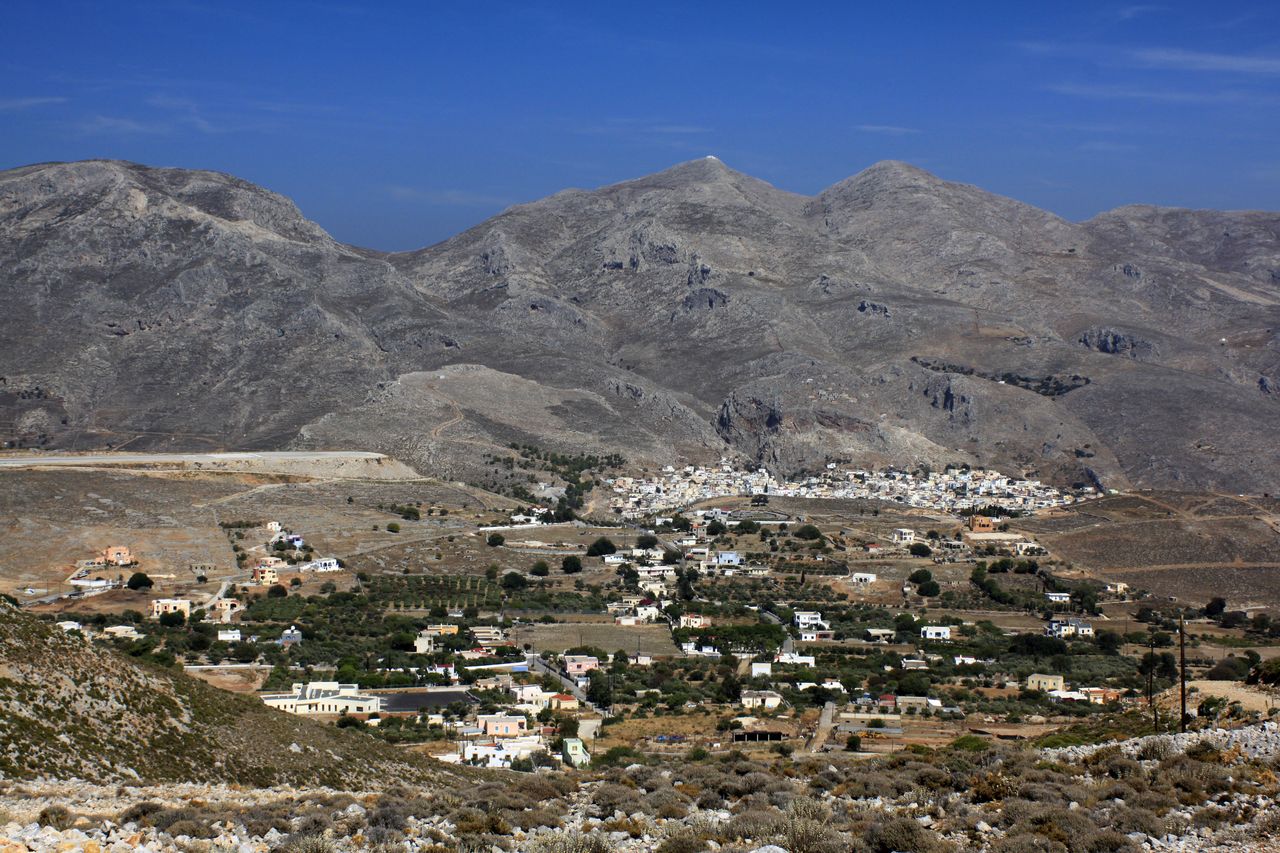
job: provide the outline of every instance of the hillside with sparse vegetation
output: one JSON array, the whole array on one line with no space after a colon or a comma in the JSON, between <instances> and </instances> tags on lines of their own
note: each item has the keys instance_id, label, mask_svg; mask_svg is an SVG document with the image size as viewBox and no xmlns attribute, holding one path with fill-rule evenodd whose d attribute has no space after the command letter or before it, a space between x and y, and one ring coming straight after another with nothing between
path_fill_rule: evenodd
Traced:
<instances>
[{"instance_id":1,"label":"hillside with sparse vegetation","mask_svg":"<svg viewBox=\"0 0 1280 853\"><path fill-rule=\"evenodd\" d=\"M254 698L225 693L173 670L143 663L89 643L76 632L67 634L0 602L0 778L80 778L93 781L188 782L231 782L255 786L322 785L349 789L377 785L390 779L429 785L457 774L437 764L374 742L370 738L273 711Z\"/></svg>"}]
</instances>

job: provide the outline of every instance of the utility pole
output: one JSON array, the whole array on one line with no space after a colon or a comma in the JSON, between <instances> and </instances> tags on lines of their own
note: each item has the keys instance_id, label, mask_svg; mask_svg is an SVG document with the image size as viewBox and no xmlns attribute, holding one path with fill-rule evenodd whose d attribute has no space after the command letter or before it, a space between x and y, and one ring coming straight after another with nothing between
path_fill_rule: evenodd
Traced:
<instances>
[{"instance_id":1,"label":"utility pole","mask_svg":"<svg viewBox=\"0 0 1280 853\"><path fill-rule=\"evenodd\" d=\"M1186 688L1185 621L1183 614L1180 610L1179 619L1180 663L1180 703L1181 709L1180 732L1185 734L1188 720L1186 698Z\"/></svg>"},{"instance_id":2,"label":"utility pole","mask_svg":"<svg viewBox=\"0 0 1280 853\"><path fill-rule=\"evenodd\" d=\"M1155 650L1154 629L1149 629L1149 634L1150 652L1148 657L1147 690L1147 697L1150 710L1151 708L1153 731L1159 731L1157 706L1154 702L1153 693L1155 659Z\"/></svg>"}]
</instances>

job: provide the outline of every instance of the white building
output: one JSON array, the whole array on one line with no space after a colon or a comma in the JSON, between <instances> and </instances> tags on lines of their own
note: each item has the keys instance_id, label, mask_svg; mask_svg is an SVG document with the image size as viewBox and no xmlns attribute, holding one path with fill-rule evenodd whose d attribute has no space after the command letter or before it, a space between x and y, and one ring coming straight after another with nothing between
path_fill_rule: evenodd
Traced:
<instances>
[{"instance_id":1,"label":"white building","mask_svg":"<svg viewBox=\"0 0 1280 853\"><path fill-rule=\"evenodd\" d=\"M546 744L540 736L534 734L491 741L462 741L459 745L459 753L442 755L441 760L452 763L458 763L491 768L509 768L513 760L527 758L536 753L546 751Z\"/></svg>"},{"instance_id":2,"label":"white building","mask_svg":"<svg viewBox=\"0 0 1280 853\"><path fill-rule=\"evenodd\" d=\"M775 709L781 705L783 697L775 691L767 690L750 690L742 692L740 701L745 709L762 709L770 710Z\"/></svg>"},{"instance_id":3,"label":"white building","mask_svg":"<svg viewBox=\"0 0 1280 853\"><path fill-rule=\"evenodd\" d=\"M225 642L240 642L242 638L241 630L237 629L223 629L218 631L217 636L218 641Z\"/></svg>"},{"instance_id":4,"label":"white building","mask_svg":"<svg viewBox=\"0 0 1280 853\"><path fill-rule=\"evenodd\" d=\"M338 682L311 682L306 684L294 683L290 693L263 694L262 699L266 705L292 714L308 716L317 715L367 714L381 712L382 700L379 696L360 694L358 684L342 684Z\"/></svg>"},{"instance_id":5,"label":"white building","mask_svg":"<svg viewBox=\"0 0 1280 853\"><path fill-rule=\"evenodd\" d=\"M850 582L855 585L869 585L875 583L878 577L876 573L857 572L850 575Z\"/></svg>"},{"instance_id":6,"label":"white building","mask_svg":"<svg viewBox=\"0 0 1280 853\"><path fill-rule=\"evenodd\" d=\"M330 573L343 571L336 558L321 558L303 564L298 567L300 571L309 571L317 573Z\"/></svg>"},{"instance_id":7,"label":"white building","mask_svg":"<svg viewBox=\"0 0 1280 853\"><path fill-rule=\"evenodd\" d=\"M428 629L422 629L414 639L415 654L432 654L435 650L435 641L436 633L432 632Z\"/></svg>"},{"instance_id":8,"label":"white building","mask_svg":"<svg viewBox=\"0 0 1280 853\"><path fill-rule=\"evenodd\" d=\"M795 611L793 618L796 627L802 630L809 629L826 629L830 626L823 620L821 612L813 611Z\"/></svg>"},{"instance_id":9,"label":"white building","mask_svg":"<svg viewBox=\"0 0 1280 853\"><path fill-rule=\"evenodd\" d=\"M1092 637L1096 634L1093 625L1085 620L1074 618L1052 620L1046 628L1046 634L1055 638L1064 639L1070 637Z\"/></svg>"},{"instance_id":10,"label":"white building","mask_svg":"<svg viewBox=\"0 0 1280 853\"><path fill-rule=\"evenodd\" d=\"M780 664L789 665L806 666L811 668L816 666L816 658L812 655L803 655L792 652L781 652L775 655L774 662Z\"/></svg>"},{"instance_id":11,"label":"white building","mask_svg":"<svg viewBox=\"0 0 1280 853\"><path fill-rule=\"evenodd\" d=\"M891 536L892 542L896 544L912 544L915 540L915 530L904 528L894 530Z\"/></svg>"},{"instance_id":12,"label":"white building","mask_svg":"<svg viewBox=\"0 0 1280 853\"><path fill-rule=\"evenodd\" d=\"M922 626L920 633L922 639L931 640L951 640L951 630L950 626Z\"/></svg>"}]
</instances>

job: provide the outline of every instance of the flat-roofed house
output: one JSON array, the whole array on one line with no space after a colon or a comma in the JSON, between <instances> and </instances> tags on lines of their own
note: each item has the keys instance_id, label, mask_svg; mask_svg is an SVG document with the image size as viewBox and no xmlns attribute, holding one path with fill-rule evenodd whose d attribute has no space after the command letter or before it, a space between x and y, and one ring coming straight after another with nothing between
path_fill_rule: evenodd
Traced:
<instances>
[{"instance_id":1,"label":"flat-roofed house","mask_svg":"<svg viewBox=\"0 0 1280 853\"><path fill-rule=\"evenodd\" d=\"M478 715L477 722L485 735L492 737L517 737L525 734L527 729L527 720L524 716L503 714L490 714L488 715Z\"/></svg>"},{"instance_id":2,"label":"flat-roofed house","mask_svg":"<svg viewBox=\"0 0 1280 853\"><path fill-rule=\"evenodd\" d=\"M269 706L292 714L308 716L313 715L370 714L379 712L382 707L382 700L379 696L360 694L358 684L342 684L338 682L310 682L306 683L294 683L290 692L286 693L263 694L261 698Z\"/></svg>"},{"instance_id":3,"label":"flat-roofed house","mask_svg":"<svg viewBox=\"0 0 1280 853\"><path fill-rule=\"evenodd\" d=\"M748 690L742 692L740 700L745 709L762 709L770 710L775 709L782 704L783 698L779 693L769 690Z\"/></svg>"},{"instance_id":4,"label":"flat-roofed house","mask_svg":"<svg viewBox=\"0 0 1280 853\"><path fill-rule=\"evenodd\" d=\"M181 612L185 617L189 617L191 612L192 602L186 599L155 599L150 602L150 615L154 618L158 618L163 615L170 613Z\"/></svg>"},{"instance_id":5,"label":"flat-roofed house","mask_svg":"<svg viewBox=\"0 0 1280 853\"><path fill-rule=\"evenodd\" d=\"M1045 692L1058 691L1062 691L1066 689L1065 677L1061 675L1034 673L1029 675L1026 681L1026 688L1029 690L1035 690Z\"/></svg>"},{"instance_id":6,"label":"flat-roofed house","mask_svg":"<svg viewBox=\"0 0 1280 853\"><path fill-rule=\"evenodd\" d=\"M571 676L581 676L599 668L599 661L597 657L588 655L564 655L561 660L567 673Z\"/></svg>"}]
</instances>

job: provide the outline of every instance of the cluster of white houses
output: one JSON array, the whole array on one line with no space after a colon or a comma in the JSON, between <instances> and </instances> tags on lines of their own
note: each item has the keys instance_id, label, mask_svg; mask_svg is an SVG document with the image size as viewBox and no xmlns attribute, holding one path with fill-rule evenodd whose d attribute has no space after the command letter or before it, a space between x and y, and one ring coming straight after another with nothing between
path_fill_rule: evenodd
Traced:
<instances>
[{"instance_id":1,"label":"cluster of white houses","mask_svg":"<svg viewBox=\"0 0 1280 853\"><path fill-rule=\"evenodd\" d=\"M511 766L514 761L544 756L548 762L582 766L591 759L583 740L576 738L565 738L559 754L551 754L553 730L531 724L530 718L545 710L568 713L577 711L580 703L572 694L544 690L539 684L520 684L506 674L486 679L483 687L504 687L512 698L507 710L484 714L469 713L458 719L446 718L446 714L430 711L432 692L444 693L448 699L469 695L457 688L427 688L403 696L416 696L423 701L406 703L405 709L392 706L393 696L362 690L358 685L329 681L294 683L288 692L260 694L262 701L270 707L296 715L326 718L350 717L362 720L369 725L378 725L386 716L417 716L450 732L453 737L453 751L438 756L442 761L498 768Z\"/></svg>"},{"instance_id":2,"label":"cluster of white houses","mask_svg":"<svg viewBox=\"0 0 1280 853\"><path fill-rule=\"evenodd\" d=\"M708 468L699 466L667 467L653 477L619 477L609 481L615 494L610 505L622 517L639 518L679 509L704 500L730 496L769 495L789 497L839 499L873 498L902 503L910 506L953 511L989 507L1027 511L1062 506L1096 494L1090 488L1075 496L1038 481L1012 478L991 470L956 468L919 475L899 470L871 471L843 468L831 462L822 474L797 481L780 481L763 468L752 471L739 470L724 458L718 466Z\"/></svg>"}]
</instances>

